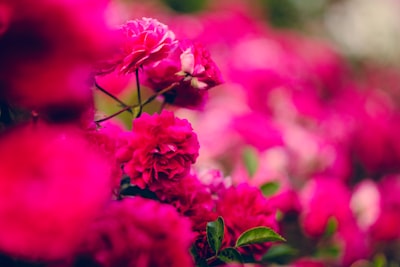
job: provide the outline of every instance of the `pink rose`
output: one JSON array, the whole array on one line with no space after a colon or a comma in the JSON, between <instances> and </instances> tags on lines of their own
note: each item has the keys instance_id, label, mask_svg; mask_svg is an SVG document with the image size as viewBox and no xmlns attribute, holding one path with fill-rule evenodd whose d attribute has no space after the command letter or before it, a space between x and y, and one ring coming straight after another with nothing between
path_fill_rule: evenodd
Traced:
<instances>
[{"instance_id":1,"label":"pink rose","mask_svg":"<svg viewBox=\"0 0 400 267\"><path fill-rule=\"evenodd\" d=\"M182 107L193 109L202 109L207 99L208 94L207 90L222 83L222 77L218 68L211 58L210 54L202 45L186 41L180 43L172 52L170 56L159 63L148 67L144 69L144 75L143 84L157 92L168 87L173 85L172 89L164 93L166 103Z\"/></svg>"},{"instance_id":2,"label":"pink rose","mask_svg":"<svg viewBox=\"0 0 400 267\"><path fill-rule=\"evenodd\" d=\"M120 61L118 69L124 74L135 72L139 67L160 61L168 56L172 48L175 44L175 34L164 24L155 19L143 17L143 18L126 22L121 28L123 34L125 38L122 49L122 58Z\"/></svg>"},{"instance_id":3,"label":"pink rose","mask_svg":"<svg viewBox=\"0 0 400 267\"><path fill-rule=\"evenodd\" d=\"M166 266L177 267L190 267L195 265L189 251L193 237L188 220L180 216L173 207L150 200L136 197L112 202L105 209L103 213L91 226L89 230L77 256L78 261L84 259L82 266L92 266L113 267L117 266L138 267L162 267Z\"/></svg>"},{"instance_id":4,"label":"pink rose","mask_svg":"<svg viewBox=\"0 0 400 267\"><path fill-rule=\"evenodd\" d=\"M124 170L130 177L133 183L142 188L144 188L148 185L166 180L176 180L184 177L189 173L191 165L195 162L198 156L199 146L196 134L194 133L190 124L187 120L176 118L172 112L164 111L160 114L156 114L152 115L144 114L139 118L135 119L133 123L133 131L127 135L121 143L117 152L117 157L120 162L124 164Z\"/></svg>"}]
</instances>

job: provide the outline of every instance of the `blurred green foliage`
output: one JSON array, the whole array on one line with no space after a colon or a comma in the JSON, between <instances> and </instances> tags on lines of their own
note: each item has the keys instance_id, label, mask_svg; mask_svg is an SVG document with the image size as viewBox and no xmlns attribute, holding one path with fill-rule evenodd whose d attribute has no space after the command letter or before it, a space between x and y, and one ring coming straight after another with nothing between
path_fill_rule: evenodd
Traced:
<instances>
[{"instance_id":1,"label":"blurred green foliage","mask_svg":"<svg viewBox=\"0 0 400 267\"><path fill-rule=\"evenodd\" d=\"M181 13L193 13L198 12L204 9L207 5L208 0L163 0L161 1L174 10Z\"/></svg>"}]
</instances>

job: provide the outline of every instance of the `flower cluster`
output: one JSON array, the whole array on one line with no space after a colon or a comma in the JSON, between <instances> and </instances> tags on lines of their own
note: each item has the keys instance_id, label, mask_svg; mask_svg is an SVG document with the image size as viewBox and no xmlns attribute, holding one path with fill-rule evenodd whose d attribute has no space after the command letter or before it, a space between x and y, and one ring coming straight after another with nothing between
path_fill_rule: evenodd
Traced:
<instances>
[{"instance_id":1,"label":"flower cluster","mask_svg":"<svg viewBox=\"0 0 400 267\"><path fill-rule=\"evenodd\" d=\"M2 0L0 8L0 266L52 267L175 266L180 267L257 266L395 266L399 262L400 180L400 143L397 135L400 130L400 71L363 62L352 64L328 42L275 28L251 12L257 4L244 1L210 1L207 9L189 16L158 9L153 4L114 0ZM165 22L148 17L155 14Z\"/></svg>"},{"instance_id":2,"label":"flower cluster","mask_svg":"<svg viewBox=\"0 0 400 267\"><path fill-rule=\"evenodd\" d=\"M230 262L229 258L217 258L220 250L232 251L239 257L233 260L240 261L242 256L252 257L253 251L262 254L268 250L272 241L282 241L275 218L275 210L255 187L237 187L225 182L225 177L210 169L208 177L212 180L205 183L195 166L201 146L189 120L178 118L172 111L162 110L158 113L142 110L162 96L166 104L195 109L204 108L208 90L222 83L221 73L204 46L197 42L176 39L174 32L156 19L146 18L131 20L114 29L108 27L103 17L106 1L97 2L92 11L86 12L93 1L62 1L42 0L34 5L28 0L0 3L0 64L3 68L0 83L0 265L36 265L72 267L76 266L194 266L198 264L223 265ZM135 74L137 104L127 104L111 93L115 88L103 88L98 82L108 75L117 80L114 84L124 84L130 74ZM94 100L94 87L123 106L117 113L98 120L100 106ZM256 227L271 234L274 238L267 240L253 240L234 247L241 234ZM130 113L133 122L129 128L110 120L123 112ZM146 101L141 101L141 84L154 93ZM212 223L220 222L225 221L218 232L212 233ZM232 214L231 207L241 201L239 212ZM241 221L240 216L251 216L251 222ZM88 13L88 27L80 26ZM222 241L218 248L213 242L214 238ZM256 209L247 210L245 206L255 204ZM29 7L26 11L19 11L23 5ZM97 41L105 37L104 43ZM65 29L61 35L59 28Z\"/></svg>"}]
</instances>

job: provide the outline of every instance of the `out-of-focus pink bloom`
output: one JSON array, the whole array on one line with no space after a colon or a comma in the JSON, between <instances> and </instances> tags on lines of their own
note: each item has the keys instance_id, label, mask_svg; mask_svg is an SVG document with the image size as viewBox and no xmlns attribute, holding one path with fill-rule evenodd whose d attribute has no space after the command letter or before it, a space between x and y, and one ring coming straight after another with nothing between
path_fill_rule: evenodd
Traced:
<instances>
[{"instance_id":1,"label":"out-of-focus pink bloom","mask_svg":"<svg viewBox=\"0 0 400 267\"><path fill-rule=\"evenodd\" d=\"M207 90L222 83L222 78L218 68L211 58L210 54L203 46L198 43L192 43L188 41L181 41L172 53L170 57L158 63L145 68L143 84L157 92L170 86L173 87L163 94L166 103L182 107L193 109L202 109L207 99L208 94Z\"/></svg>"},{"instance_id":2,"label":"out-of-focus pink bloom","mask_svg":"<svg viewBox=\"0 0 400 267\"><path fill-rule=\"evenodd\" d=\"M190 229L190 224L188 220L180 216L173 207L150 200L137 197L112 202L105 208L101 216L94 221L89 229L77 255L80 258L86 259L86 264L90 262L96 265L107 267L121 266L136 267L162 267L166 266L177 267L187 267L194 266L193 259L189 252L190 246L193 240L193 234Z\"/></svg>"},{"instance_id":3,"label":"out-of-focus pink bloom","mask_svg":"<svg viewBox=\"0 0 400 267\"><path fill-rule=\"evenodd\" d=\"M198 233L202 233L205 231L207 222L215 220L217 216L214 211L214 202L212 198L212 195L206 186L199 181L196 176L189 175L175 182L154 183L150 188L162 202L167 203L175 207L179 213L189 218L192 223L192 229Z\"/></svg>"},{"instance_id":4,"label":"out-of-focus pink bloom","mask_svg":"<svg viewBox=\"0 0 400 267\"><path fill-rule=\"evenodd\" d=\"M259 150L259 151L263 151L269 148L276 146L282 146L283 144L282 132L280 130L274 123L271 119L256 112L252 112L244 115L235 117L232 121L231 127L237 132L241 135L245 143L253 146Z\"/></svg>"},{"instance_id":5,"label":"out-of-focus pink bloom","mask_svg":"<svg viewBox=\"0 0 400 267\"><path fill-rule=\"evenodd\" d=\"M213 169L208 169L210 170L205 170L198 174L198 177L202 184L204 184L209 190L213 195L218 195L219 192L224 190L232 185L232 181L231 177L224 177L222 172L221 170Z\"/></svg>"},{"instance_id":6,"label":"out-of-focus pink bloom","mask_svg":"<svg viewBox=\"0 0 400 267\"><path fill-rule=\"evenodd\" d=\"M369 256L369 250L365 233L360 228L357 224L355 217L350 207L350 192L341 181L332 177L317 177L308 183L301 193L301 197L303 208L301 216L301 222L303 230L306 234L316 238L321 237L326 231L329 219L333 219L337 224L337 228L334 234L334 239L340 247L341 251L341 255L339 260L343 266L349 266L356 260L365 258Z\"/></svg>"},{"instance_id":7,"label":"out-of-focus pink bloom","mask_svg":"<svg viewBox=\"0 0 400 267\"><path fill-rule=\"evenodd\" d=\"M396 108L394 101L390 95L382 91L366 89L360 97L356 105L351 105L352 110L347 111L355 119L354 131L351 138L350 147L355 159L370 175L374 176L396 172L400 170L400 142L397 134L400 129L400 117Z\"/></svg>"},{"instance_id":8,"label":"out-of-focus pink bloom","mask_svg":"<svg viewBox=\"0 0 400 267\"><path fill-rule=\"evenodd\" d=\"M69 256L82 237L87 226L98 213L100 208L111 195L111 186L110 167L107 161L96 153L84 138L81 132L73 128L48 126L38 124L23 126L2 134L0 144L0 250L11 255L32 260L51 260Z\"/></svg>"},{"instance_id":9,"label":"out-of-focus pink bloom","mask_svg":"<svg viewBox=\"0 0 400 267\"><path fill-rule=\"evenodd\" d=\"M135 119L133 123L133 131L127 134L125 140L120 146L117 152L117 157L120 163L124 164L124 170L130 177L133 183L142 188L156 182L159 183L165 180L175 180L183 178L189 173L191 166L195 162L199 152L199 145L196 134L194 133L190 124L187 120L176 118L172 112L164 111L160 114L156 114L152 115L144 114L139 118Z\"/></svg>"},{"instance_id":10,"label":"out-of-focus pink bloom","mask_svg":"<svg viewBox=\"0 0 400 267\"><path fill-rule=\"evenodd\" d=\"M276 232L278 228L276 218L276 209L270 205L269 201L266 199L258 188L250 186L244 183L235 187L231 187L220 193L216 206L217 215L224 217L225 227L225 234L223 243L223 247L227 247L234 246L237 239L243 232L257 226L265 226L274 229ZM270 247L271 243L266 243L251 245L240 249L242 253L255 255L256 257L262 255Z\"/></svg>"},{"instance_id":11,"label":"out-of-focus pink bloom","mask_svg":"<svg viewBox=\"0 0 400 267\"><path fill-rule=\"evenodd\" d=\"M303 189L300 196L301 197L302 211L302 225L305 232L307 234L314 237L321 237L325 232L328 221L331 218L337 220L339 229L349 223L354 223L354 218L350 206L350 193L343 183L339 179L322 177L320 178L315 178L311 181L309 181Z\"/></svg>"},{"instance_id":12,"label":"out-of-focus pink bloom","mask_svg":"<svg viewBox=\"0 0 400 267\"><path fill-rule=\"evenodd\" d=\"M94 63L108 55L113 46L114 36L105 23L104 16L107 1L103 0L99 1L90 0L78 1L68 1L42 0L33 2L26 0L7 0L1 4L7 8L9 18L6 29L0 36L0 98L10 103L32 109L45 109L45 113L55 105L63 104L66 109L71 105L74 109L87 106L91 98L91 85L90 76Z\"/></svg>"},{"instance_id":13,"label":"out-of-focus pink bloom","mask_svg":"<svg viewBox=\"0 0 400 267\"><path fill-rule=\"evenodd\" d=\"M351 207L354 214L356 214L357 220L357 224L359 225L360 229L365 230L369 229L372 224L376 221L380 212L380 193L377 184L373 181L369 179L363 179L363 181L359 182L354 189L352 193L351 202Z\"/></svg>"},{"instance_id":14,"label":"out-of-focus pink bloom","mask_svg":"<svg viewBox=\"0 0 400 267\"><path fill-rule=\"evenodd\" d=\"M98 153L103 155L107 159L109 163L112 168L113 185L115 189L119 189L120 182L123 175L121 166L116 157L117 148L119 141L119 136L123 134L123 127L108 121L104 123L103 122L100 128L95 127L87 129L85 132L86 137L93 147Z\"/></svg>"},{"instance_id":15,"label":"out-of-focus pink bloom","mask_svg":"<svg viewBox=\"0 0 400 267\"><path fill-rule=\"evenodd\" d=\"M400 175L391 175L383 178L378 184L378 188L380 195L380 210L378 216L376 220L371 226L369 231L371 236L374 240L381 241L395 240L400 238L400 231L398 225L399 220L400 222L400 198L399 194L400 190Z\"/></svg>"},{"instance_id":16,"label":"out-of-focus pink bloom","mask_svg":"<svg viewBox=\"0 0 400 267\"><path fill-rule=\"evenodd\" d=\"M364 259L368 259L371 255L370 254L370 247L368 243L367 236L366 232L362 231L355 223L349 222L338 230L336 240L341 247L340 262L342 266L352 266L352 264L358 260Z\"/></svg>"},{"instance_id":17,"label":"out-of-focus pink bloom","mask_svg":"<svg viewBox=\"0 0 400 267\"><path fill-rule=\"evenodd\" d=\"M155 19L143 17L142 19L130 20L120 27L124 37L121 54L121 59L118 58L117 66L117 70L122 73L128 74L136 71L139 67L157 62L167 57L176 43L175 40L175 34L167 28L169 27Z\"/></svg>"}]
</instances>

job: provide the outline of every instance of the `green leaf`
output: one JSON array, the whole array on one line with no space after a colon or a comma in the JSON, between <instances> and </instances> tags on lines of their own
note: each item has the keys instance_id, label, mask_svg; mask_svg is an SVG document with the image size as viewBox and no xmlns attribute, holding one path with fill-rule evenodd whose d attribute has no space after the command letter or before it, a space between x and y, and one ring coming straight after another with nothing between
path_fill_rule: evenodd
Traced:
<instances>
[{"instance_id":1,"label":"green leaf","mask_svg":"<svg viewBox=\"0 0 400 267\"><path fill-rule=\"evenodd\" d=\"M280 184L276 182L270 181L272 182L268 182L262 185L260 188L264 196L269 196L273 195L279 190L280 186Z\"/></svg>"},{"instance_id":2,"label":"green leaf","mask_svg":"<svg viewBox=\"0 0 400 267\"><path fill-rule=\"evenodd\" d=\"M236 243L235 247L240 247L252 244L262 243L266 242L277 241L286 241L283 237L270 228L262 226L258 227L252 228L242 233L237 240Z\"/></svg>"},{"instance_id":3,"label":"green leaf","mask_svg":"<svg viewBox=\"0 0 400 267\"><path fill-rule=\"evenodd\" d=\"M281 245L277 245L273 246L263 255L262 260L264 262L270 263L285 264L289 263L292 259L297 253L297 250L285 244L279 244Z\"/></svg>"},{"instance_id":4,"label":"green leaf","mask_svg":"<svg viewBox=\"0 0 400 267\"><path fill-rule=\"evenodd\" d=\"M232 262L243 262L242 256L241 255L235 248L229 247L224 249L219 253L218 258L222 261L227 263Z\"/></svg>"},{"instance_id":5,"label":"green leaf","mask_svg":"<svg viewBox=\"0 0 400 267\"><path fill-rule=\"evenodd\" d=\"M210 222L207 223L206 234L207 232L207 239L209 244L213 251L217 254L221 246L224 235L224 222L222 217L221 216L217 218L217 220Z\"/></svg>"},{"instance_id":6,"label":"green leaf","mask_svg":"<svg viewBox=\"0 0 400 267\"><path fill-rule=\"evenodd\" d=\"M242 152L242 159L243 161L248 174L251 177L253 177L256 172L258 168L258 157L257 152L254 148L250 146L246 146Z\"/></svg>"}]
</instances>

